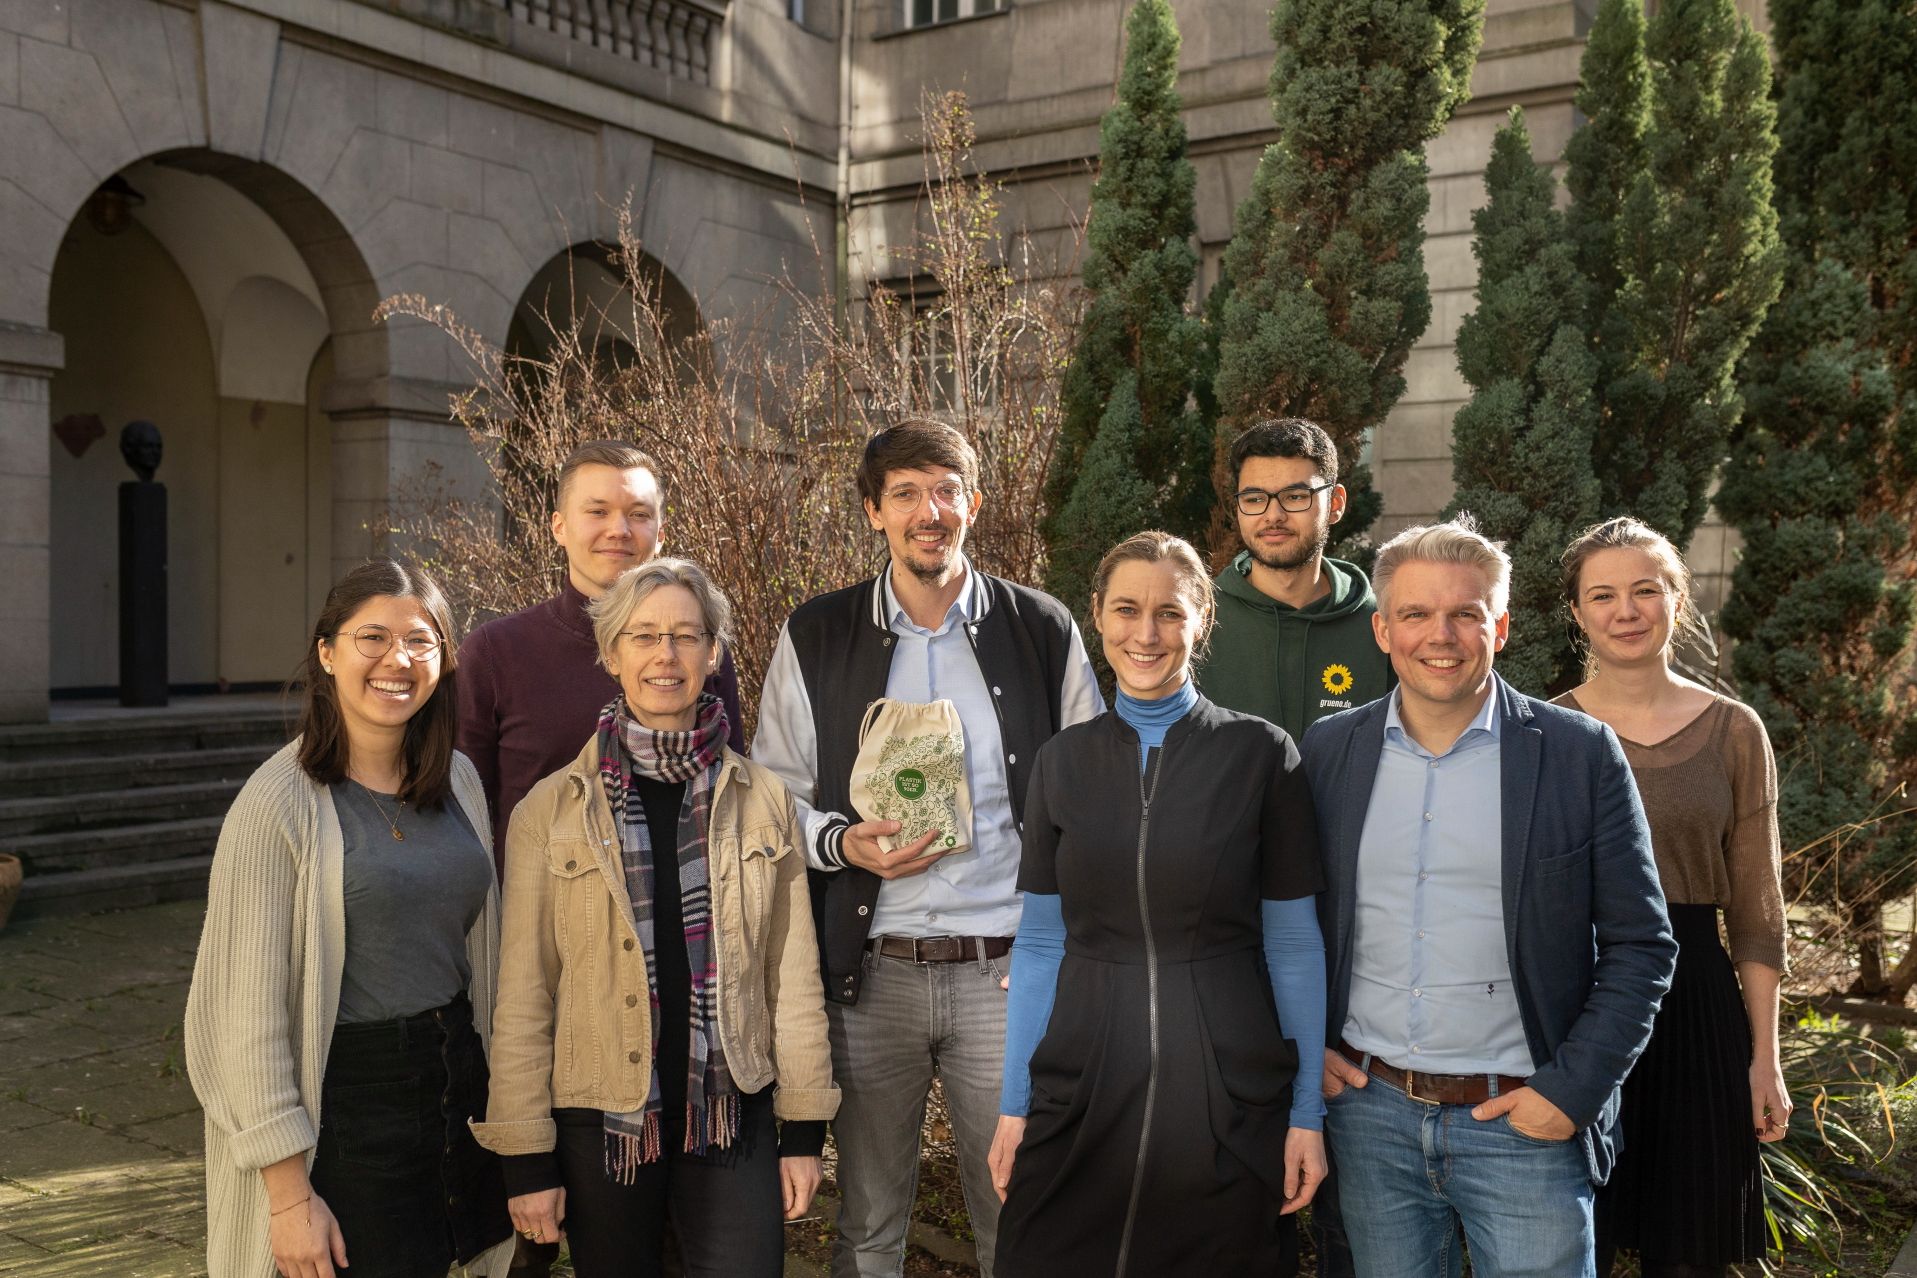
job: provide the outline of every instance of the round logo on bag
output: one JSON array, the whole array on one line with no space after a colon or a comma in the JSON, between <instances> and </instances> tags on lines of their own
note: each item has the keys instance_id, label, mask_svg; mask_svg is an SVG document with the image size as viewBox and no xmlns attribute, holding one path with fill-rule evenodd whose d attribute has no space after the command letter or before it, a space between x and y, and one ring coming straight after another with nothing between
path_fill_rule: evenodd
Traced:
<instances>
[{"instance_id":1,"label":"round logo on bag","mask_svg":"<svg viewBox=\"0 0 1917 1278\"><path fill-rule=\"evenodd\" d=\"M901 797L909 801L916 801L924 796L927 789L926 778L920 770L907 768L899 771L894 775L894 785L897 792Z\"/></svg>"}]
</instances>

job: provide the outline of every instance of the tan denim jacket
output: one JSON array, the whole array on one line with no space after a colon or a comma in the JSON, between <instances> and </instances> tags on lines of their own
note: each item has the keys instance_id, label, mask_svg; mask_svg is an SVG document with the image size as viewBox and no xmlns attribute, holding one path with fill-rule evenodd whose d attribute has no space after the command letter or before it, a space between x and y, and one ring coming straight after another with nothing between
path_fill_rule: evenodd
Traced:
<instances>
[{"instance_id":1,"label":"tan denim jacket","mask_svg":"<svg viewBox=\"0 0 1917 1278\"><path fill-rule=\"evenodd\" d=\"M649 1091L651 1030L644 955L632 931L618 835L601 782L596 738L571 765L541 780L512 813L506 846L499 978L490 1058L491 1084L486 1122L472 1124L479 1144L503 1155L541 1153L556 1148L555 1107L581 1107L623 1113L641 1109ZM798 826L790 796L776 775L727 748L713 795L708 842L718 971L717 1018L727 1065L741 1093L774 1086L774 1114L788 1120L829 1120L837 1110L804 856L796 848Z\"/></svg>"}]
</instances>

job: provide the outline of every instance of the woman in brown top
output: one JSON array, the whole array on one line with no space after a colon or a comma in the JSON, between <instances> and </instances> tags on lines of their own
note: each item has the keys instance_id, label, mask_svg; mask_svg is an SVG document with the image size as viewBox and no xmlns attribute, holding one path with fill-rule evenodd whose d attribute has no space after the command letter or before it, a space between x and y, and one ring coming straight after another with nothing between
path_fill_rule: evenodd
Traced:
<instances>
[{"instance_id":1,"label":"woman in brown top","mask_svg":"<svg viewBox=\"0 0 1917 1278\"><path fill-rule=\"evenodd\" d=\"M1566 603L1589 644L1585 683L1556 701L1605 721L1621 739L1641 794L1680 955L1650 1043L1623 1087L1623 1153L1598 1205L1599 1274L1607 1274L1617 1250L1636 1250L1645 1278L1724 1275L1728 1265L1763 1257L1766 1239L1758 1142L1783 1138L1792 1112L1778 1058L1778 986L1785 959L1774 763L1763 724L1749 707L1690 681L1671 667L1678 632L1702 636L1689 570L1667 539L1634 518L1616 518L1589 529L1568 547L1563 558ZM1718 911L1723 910L1729 954L1719 940Z\"/></svg>"}]
</instances>

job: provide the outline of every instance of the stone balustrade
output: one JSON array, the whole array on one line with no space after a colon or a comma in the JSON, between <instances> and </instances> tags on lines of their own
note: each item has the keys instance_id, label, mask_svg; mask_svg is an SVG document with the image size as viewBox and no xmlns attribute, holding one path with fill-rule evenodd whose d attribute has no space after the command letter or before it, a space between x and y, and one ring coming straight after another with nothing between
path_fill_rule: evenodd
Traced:
<instances>
[{"instance_id":1,"label":"stone balustrade","mask_svg":"<svg viewBox=\"0 0 1917 1278\"><path fill-rule=\"evenodd\" d=\"M554 34L618 58L702 85L711 84L713 41L726 16L727 0L489 0L518 24Z\"/></svg>"}]
</instances>

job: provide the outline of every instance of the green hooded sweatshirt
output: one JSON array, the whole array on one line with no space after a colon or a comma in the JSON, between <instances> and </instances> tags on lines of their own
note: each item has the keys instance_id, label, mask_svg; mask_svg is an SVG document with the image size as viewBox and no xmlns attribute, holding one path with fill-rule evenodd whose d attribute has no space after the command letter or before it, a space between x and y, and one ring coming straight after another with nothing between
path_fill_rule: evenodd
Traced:
<instances>
[{"instance_id":1,"label":"green hooded sweatshirt","mask_svg":"<svg viewBox=\"0 0 1917 1278\"><path fill-rule=\"evenodd\" d=\"M1251 554L1242 551L1216 578L1217 616L1207 653L1195 676L1205 696L1222 707L1268 719L1298 740L1316 719L1375 700L1396 685L1387 655L1376 645L1371 620L1377 605L1368 579L1356 565L1328 558L1322 562L1332 588L1326 596L1299 610L1263 594L1250 582Z\"/></svg>"}]
</instances>

